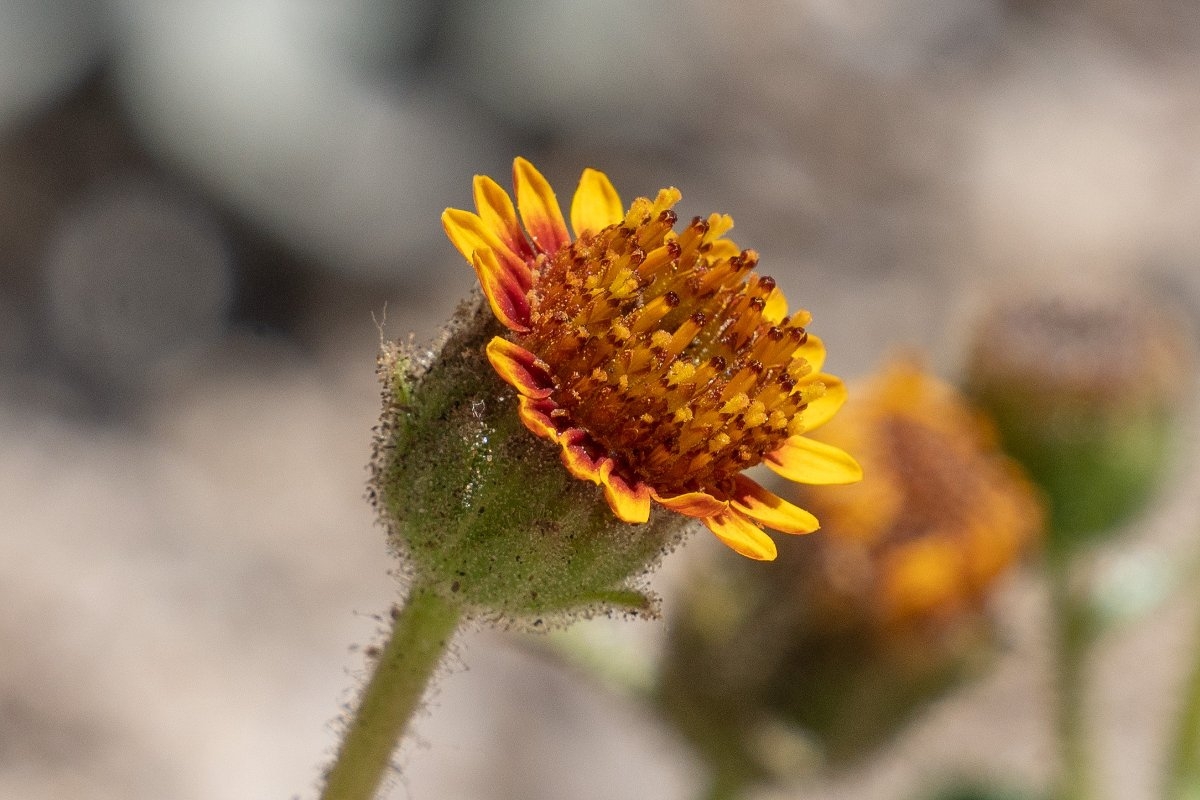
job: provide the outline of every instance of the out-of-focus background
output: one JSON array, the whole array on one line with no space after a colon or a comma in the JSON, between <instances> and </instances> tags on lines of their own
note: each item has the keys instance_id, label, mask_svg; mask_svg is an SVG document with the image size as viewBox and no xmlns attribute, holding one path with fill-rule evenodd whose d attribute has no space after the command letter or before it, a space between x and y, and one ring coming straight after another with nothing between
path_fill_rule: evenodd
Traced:
<instances>
[{"instance_id":1,"label":"out-of-focus background","mask_svg":"<svg viewBox=\"0 0 1200 800\"><path fill-rule=\"evenodd\" d=\"M382 536L362 496L378 393L373 373L380 321L387 336L429 338L474 282L437 220L444 206L469 207L472 173L506 179L514 154L532 158L567 199L583 166L606 170L626 200L674 184L684 193L682 215L725 211L794 304L811 309L835 373L854 378L899 344L927 348L935 368L954 376L971 312L989 297L1044 284L1150 288L1195 309L1200 293L1200 6L1188 0L825 0L659 3L533 0L3 0L0 4L0 797L225 800L313 797L319 768L332 754L336 719L360 678L362 656L398 591ZM461 639L392 787L394 798L688 798L701 786L693 760L651 717L509 638L475 632ZM1011 591L1012 649L989 679L933 710L870 767L807 790L812 797L902 798L935 773L972 769L1041 783L1051 767L1038 594ZM1112 797L1150 798L1162 726L1189 647L1189 602L1179 603L1105 646L1096 676L1099 760ZM1195 498L1186 477L1169 489L1151 524L1178 534ZM628 635L656 641L654 623L629 623ZM659 579L669 607L674 564ZM675 561L711 544L698 536Z\"/></svg>"}]
</instances>

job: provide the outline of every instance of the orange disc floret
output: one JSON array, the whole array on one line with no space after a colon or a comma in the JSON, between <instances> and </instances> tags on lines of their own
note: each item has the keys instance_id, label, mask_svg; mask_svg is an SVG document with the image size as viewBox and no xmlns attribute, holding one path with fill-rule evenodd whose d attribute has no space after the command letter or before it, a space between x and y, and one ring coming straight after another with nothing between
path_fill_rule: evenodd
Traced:
<instances>
[{"instance_id":1,"label":"orange disc floret","mask_svg":"<svg viewBox=\"0 0 1200 800\"><path fill-rule=\"evenodd\" d=\"M815 518L740 473L761 462L791 481L812 484L850 483L862 477L858 464L845 452L802 435L829 420L845 400L845 387L838 378L821 372L826 349L807 329L811 316L803 310L788 316L786 301L772 278L757 274L758 255L723 238L734 222L724 214L695 219L677 232L678 189L662 189L654 200L637 198L626 211L605 174L585 169L571 205L572 238L550 183L527 161L518 157L513 172L516 202L489 177L475 176L476 213L448 208L442 219L449 238L473 266L493 313L510 333L489 343L486 354L499 375L518 391L520 419L534 434L560 444L563 462L572 475L601 485L613 513L628 523L646 522L652 501L699 520L731 548L751 558L774 559L777 548L761 526L787 533L807 533L819 527Z\"/></svg>"}]
</instances>

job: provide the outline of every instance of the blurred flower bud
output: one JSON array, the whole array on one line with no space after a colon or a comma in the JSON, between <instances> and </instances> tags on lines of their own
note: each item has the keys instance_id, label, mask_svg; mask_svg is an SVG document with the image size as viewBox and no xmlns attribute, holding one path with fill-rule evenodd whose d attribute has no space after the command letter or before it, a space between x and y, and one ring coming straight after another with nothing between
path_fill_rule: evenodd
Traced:
<instances>
[{"instance_id":1,"label":"blurred flower bud","mask_svg":"<svg viewBox=\"0 0 1200 800\"><path fill-rule=\"evenodd\" d=\"M904 362L891 366L869 384L855 389L841 415L821 430L820 439L855 451L865 472L862 483L802 496L823 522L822 531L781 547L778 562L752 571L722 564L719 574L690 582L697 590L685 593L664 662L659 691L669 715L728 783L783 778L803 767L798 743L806 742L811 761L839 767L862 757L893 734L920 707L987 663L997 647L996 629L986 603L997 582L1038 539L1043 515L1036 492L1013 463L995 449L992 431L955 391ZM781 730L791 731L791 745L785 745Z\"/></svg>"},{"instance_id":2,"label":"blurred flower bud","mask_svg":"<svg viewBox=\"0 0 1200 800\"><path fill-rule=\"evenodd\" d=\"M997 422L1005 448L1024 465L1049 498L1048 551L1059 555L1113 528L1142 509L1162 477L1176 426L1178 400L1192 373L1192 348L1181 320L1146 302L1113 297L1062 296L997 306L980 323L969 363L969 391Z\"/></svg>"}]
</instances>

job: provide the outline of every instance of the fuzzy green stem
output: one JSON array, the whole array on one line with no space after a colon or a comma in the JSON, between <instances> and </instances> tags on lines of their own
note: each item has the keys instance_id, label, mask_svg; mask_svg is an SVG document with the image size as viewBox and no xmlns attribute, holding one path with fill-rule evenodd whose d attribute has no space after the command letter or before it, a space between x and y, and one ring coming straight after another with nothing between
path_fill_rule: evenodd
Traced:
<instances>
[{"instance_id":1,"label":"fuzzy green stem","mask_svg":"<svg viewBox=\"0 0 1200 800\"><path fill-rule=\"evenodd\" d=\"M334 763L327 774L321 800L372 800L388 769L392 755L418 704L429 680L461 619L461 610L437 594L417 586L395 619L392 634L375 666L375 670L358 704Z\"/></svg>"},{"instance_id":2,"label":"fuzzy green stem","mask_svg":"<svg viewBox=\"0 0 1200 800\"><path fill-rule=\"evenodd\" d=\"M1196 645L1195 662L1185 688L1184 702L1168 767L1164 796L1168 800L1200 800L1200 638Z\"/></svg>"},{"instance_id":3,"label":"fuzzy green stem","mask_svg":"<svg viewBox=\"0 0 1200 800\"><path fill-rule=\"evenodd\" d=\"M1057 733L1061 758L1056 800L1090 800L1094 797L1090 761L1087 748L1085 718L1085 696L1086 668L1096 629L1091 611L1085 600L1072 590L1065 558L1052 566L1051 583L1056 647Z\"/></svg>"}]
</instances>

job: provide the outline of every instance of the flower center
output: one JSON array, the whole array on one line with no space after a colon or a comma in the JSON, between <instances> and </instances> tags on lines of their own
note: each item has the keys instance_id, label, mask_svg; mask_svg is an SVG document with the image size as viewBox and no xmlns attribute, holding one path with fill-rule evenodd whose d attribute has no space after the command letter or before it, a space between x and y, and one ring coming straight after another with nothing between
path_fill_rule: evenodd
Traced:
<instances>
[{"instance_id":1,"label":"flower center","mask_svg":"<svg viewBox=\"0 0 1200 800\"><path fill-rule=\"evenodd\" d=\"M558 408L551 415L563 428L580 427L635 479L647 484L664 496L714 488L760 461L788 436L802 432L801 411L825 390L818 381L798 390L797 383L813 369L799 351L807 340L808 313L801 311L785 319L773 278L756 275L757 254L720 237L733 223L728 217L695 218L680 234L673 231L677 218L665 191L657 201L636 200L623 222L585 236L550 257L539 256L530 301L532 330L518 341L548 365L555 384L551 399Z\"/></svg>"}]
</instances>

